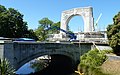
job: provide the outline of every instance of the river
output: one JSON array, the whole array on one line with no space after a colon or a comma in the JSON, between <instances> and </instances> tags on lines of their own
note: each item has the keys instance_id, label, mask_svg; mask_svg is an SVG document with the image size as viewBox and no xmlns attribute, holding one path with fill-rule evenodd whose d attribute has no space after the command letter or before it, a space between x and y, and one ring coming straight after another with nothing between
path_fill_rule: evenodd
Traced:
<instances>
[{"instance_id":1,"label":"river","mask_svg":"<svg viewBox=\"0 0 120 75\"><path fill-rule=\"evenodd\" d=\"M71 72L66 74L61 72L61 69L58 73L58 71L54 72L52 70L50 67L47 68L41 71L34 74L30 74L33 75L62 75L60 74L67 75L80 75L78 74L77 74L73 72ZM27 75L31 73L34 73L34 69L30 67L30 62L27 63L23 66L17 71L16 70L16 74L21 75ZM50 72L51 70L52 72ZM56 74L57 73L59 74Z\"/></svg>"},{"instance_id":2,"label":"river","mask_svg":"<svg viewBox=\"0 0 120 75\"><path fill-rule=\"evenodd\" d=\"M16 74L22 75L26 75L34 72L34 69L30 67L30 62L27 63L21 67L21 68L16 71Z\"/></svg>"},{"instance_id":3,"label":"river","mask_svg":"<svg viewBox=\"0 0 120 75\"><path fill-rule=\"evenodd\" d=\"M73 69L69 67L65 67L67 64L65 64L64 65L62 64L62 65L60 65L62 62L60 62L60 64L53 64L48 66L49 66L38 72L34 73L36 71L33 68L30 67L31 64L30 64L30 62L34 62L35 60L33 60L25 64L25 65L23 65L20 69L17 70L16 72L17 75L79 75L79 74L77 74L74 72ZM32 73L32 74L31 73ZM33 74L34 73L34 74Z\"/></svg>"}]
</instances>

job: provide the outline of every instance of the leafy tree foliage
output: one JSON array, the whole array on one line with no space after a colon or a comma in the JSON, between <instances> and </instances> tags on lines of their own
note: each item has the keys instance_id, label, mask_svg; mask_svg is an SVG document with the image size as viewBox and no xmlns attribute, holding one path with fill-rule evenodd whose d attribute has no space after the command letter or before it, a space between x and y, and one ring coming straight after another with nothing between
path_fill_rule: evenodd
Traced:
<instances>
[{"instance_id":1,"label":"leafy tree foliage","mask_svg":"<svg viewBox=\"0 0 120 75\"><path fill-rule=\"evenodd\" d=\"M44 18L40 20L39 23L40 25L39 26L35 31L35 33L38 37L40 41L42 41L46 40L46 39L48 35L48 34L59 33L59 31L58 30L54 28L49 30L46 30L50 27L51 27L55 26L60 27L60 22L55 23L47 18Z\"/></svg>"},{"instance_id":2,"label":"leafy tree foliage","mask_svg":"<svg viewBox=\"0 0 120 75\"><path fill-rule=\"evenodd\" d=\"M48 37L48 34L58 34L61 31L56 29L56 28L54 28L54 25L55 27L59 27L60 28L60 22L57 22L55 23L47 18L44 18L39 21L39 23L40 24L39 27L35 30L35 33L39 39L40 41L43 41L46 40L47 37ZM72 31L69 30L69 27L68 27L69 32L74 33ZM47 28L51 27L50 29ZM69 37L72 37L68 35ZM53 27L53 28L52 27Z\"/></svg>"},{"instance_id":3,"label":"leafy tree foliage","mask_svg":"<svg viewBox=\"0 0 120 75\"><path fill-rule=\"evenodd\" d=\"M60 31L55 28L54 28L50 30L49 29L49 34L58 34ZM54 23L50 26L53 27L59 27L60 29L60 22L56 22L58 23Z\"/></svg>"},{"instance_id":4,"label":"leafy tree foliage","mask_svg":"<svg viewBox=\"0 0 120 75\"><path fill-rule=\"evenodd\" d=\"M44 27L44 29L48 28L49 27L53 24L53 22L47 18L44 18L39 21L40 26Z\"/></svg>"},{"instance_id":5,"label":"leafy tree foliage","mask_svg":"<svg viewBox=\"0 0 120 75\"><path fill-rule=\"evenodd\" d=\"M0 75L15 75L15 71L10 65L10 63L7 59L3 58L4 59L0 59Z\"/></svg>"},{"instance_id":6,"label":"leafy tree foliage","mask_svg":"<svg viewBox=\"0 0 120 75\"><path fill-rule=\"evenodd\" d=\"M34 30L33 29L29 29L25 35L24 36L24 37L34 39L35 39L37 42L38 38L36 35Z\"/></svg>"},{"instance_id":7,"label":"leafy tree foliage","mask_svg":"<svg viewBox=\"0 0 120 75\"><path fill-rule=\"evenodd\" d=\"M36 72L37 72L43 69L48 66L48 61L40 59L38 60L34 60L36 61L29 63L32 65L30 67L34 69L35 71Z\"/></svg>"},{"instance_id":8,"label":"leafy tree foliage","mask_svg":"<svg viewBox=\"0 0 120 75\"><path fill-rule=\"evenodd\" d=\"M27 22L24 22L23 19L23 15L18 11L12 8L10 8L6 9L4 6L0 5L0 36L3 37L16 38L20 37L24 37L24 36L27 32L28 31Z\"/></svg>"},{"instance_id":9,"label":"leafy tree foliage","mask_svg":"<svg viewBox=\"0 0 120 75\"><path fill-rule=\"evenodd\" d=\"M36 31L36 35L38 36L39 40L43 41L46 40L48 32L45 30L53 24L53 22L47 18L44 18L40 20L39 23L40 25Z\"/></svg>"},{"instance_id":10,"label":"leafy tree foliage","mask_svg":"<svg viewBox=\"0 0 120 75\"><path fill-rule=\"evenodd\" d=\"M39 41L43 41L46 40L47 36L47 33L44 29L44 27L40 26L39 25L38 29L35 30L35 33L39 40Z\"/></svg>"},{"instance_id":11,"label":"leafy tree foliage","mask_svg":"<svg viewBox=\"0 0 120 75\"><path fill-rule=\"evenodd\" d=\"M109 25L107 28L107 36L109 41L109 45L113 48L115 53L118 54L120 53L120 11L118 14L114 16L113 20L113 24Z\"/></svg>"}]
</instances>

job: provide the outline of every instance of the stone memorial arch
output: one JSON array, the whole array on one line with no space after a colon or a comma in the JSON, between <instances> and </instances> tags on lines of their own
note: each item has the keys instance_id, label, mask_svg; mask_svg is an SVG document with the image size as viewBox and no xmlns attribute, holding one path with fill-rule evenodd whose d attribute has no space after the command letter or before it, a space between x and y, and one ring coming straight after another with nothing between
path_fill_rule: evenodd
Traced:
<instances>
[{"instance_id":1,"label":"stone memorial arch","mask_svg":"<svg viewBox=\"0 0 120 75\"><path fill-rule=\"evenodd\" d=\"M67 26L72 17L76 16L77 15L82 17L84 22L84 32L90 32L94 31L94 28L93 19L94 21L93 16L93 8L91 7L84 7L80 8L75 8L68 10L63 11L61 17L61 27L59 28L66 30L67 32ZM67 35L65 33L61 31L60 34L62 34Z\"/></svg>"}]
</instances>

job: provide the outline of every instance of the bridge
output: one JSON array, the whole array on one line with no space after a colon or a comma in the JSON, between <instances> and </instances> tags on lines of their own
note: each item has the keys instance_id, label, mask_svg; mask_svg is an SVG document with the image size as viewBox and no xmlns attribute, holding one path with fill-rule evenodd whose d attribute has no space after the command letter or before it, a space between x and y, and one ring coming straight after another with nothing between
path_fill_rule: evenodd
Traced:
<instances>
[{"instance_id":1,"label":"bridge","mask_svg":"<svg viewBox=\"0 0 120 75\"><path fill-rule=\"evenodd\" d=\"M49 43L51 42L44 43L36 42L16 42L10 41L6 40L8 41L0 41L0 58L4 58L3 57L8 59L13 67L15 68L15 70L19 69L20 67L29 61L41 56L48 55L63 55L69 57L72 61L73 65L78 64L78 63L80 60L80 55L84 54L85 53L89 50L91 50L93 44L86 44L82 43L84 44L81 43L81 45L77 43L68 43L70 42L62 43L54 43L56 42L52 43L53 42Z\"/></svg>"}]
</instances>

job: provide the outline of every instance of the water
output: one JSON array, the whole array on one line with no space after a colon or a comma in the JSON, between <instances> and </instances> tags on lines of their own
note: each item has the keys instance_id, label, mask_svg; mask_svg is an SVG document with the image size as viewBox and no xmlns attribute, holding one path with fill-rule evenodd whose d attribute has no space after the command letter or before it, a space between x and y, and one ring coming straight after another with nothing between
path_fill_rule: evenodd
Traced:
<instances>
[{"instance_id":1,"label":"water","mask_svg":"<svg viewBox=\"0 0 120 75\"><path fill-rule=\"evenodd\" d=\"M16 71L16 74L19 74L19 75L26 75L31 73L34 73L34 69L33 69L30 67L30 62L27 63L19 69L18 71ZM50 74L50 71L53 70L49 67L39 72L35 73L35 74L31 74L31 75L39 75L40 74L40 75L51 75L52 73ZM63 69L59 70L59 72L57 70L56 73L53 74L53 75L58 75L61 74L61 71ZM68 74L64 74L64 75L80 75L73 72L72 72ZM56 74L56 73L59 73L59 74ZM63 73L62 74L63 74Z\"/></svg>"},{"instance_id":2,"label":"water","mask_svg":"<svg viewBox=\"0 0 120 75\"><path fill-rule=\"evenodd\" d=\"M30 66L30 62L27 63L21 67L21 68L16 71L16 74L29 74L34 72L34 68L33 70Z\"/></svg>"},{"instance_id":3,"label":"water","mask_svg":"<svg viewBox=\"0 0 120 75\"><path fill-rule=\"evenodd\" d=\"M55 55L54 59L56 60L54 61L53 59L53 61L48 64L50 65L40 71L35 73L33 72L35 72L34 69L33 69L30 67L31 63L30 62L35 62L35 60L33 60L27 63L21 67L17 72L16 70L16 74L23 75L29 75L27 74L34 75L77 75L72 68L71 63L71 61L67 58L66 57L57 55L58 56ZM31 73L33 74L30 74Z\"/></svg>"}]
</instances>

